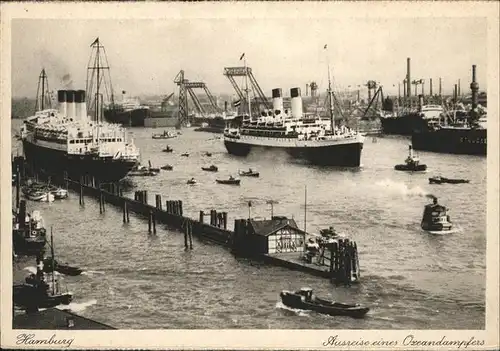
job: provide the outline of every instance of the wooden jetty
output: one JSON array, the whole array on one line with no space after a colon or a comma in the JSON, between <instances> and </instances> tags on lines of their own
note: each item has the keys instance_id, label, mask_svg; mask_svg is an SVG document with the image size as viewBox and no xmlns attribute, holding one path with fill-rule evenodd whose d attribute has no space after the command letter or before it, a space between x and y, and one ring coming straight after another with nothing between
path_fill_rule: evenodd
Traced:
<instances>
[{"instance_id":1,"label":"wooden jetty","mask_svg":"<svg viewBox=\"0 0 500 351\"><path fill-rule=\"evenodd\" d=\"M130 211L148 220L148 233L156 235L158 223L166 225L170 228L184 233L185 249L192 249L192 236L228 247L235 254L262 260L268 263L306 272L328 278L335 282L349 284L359 281L359 267L356 243L344 238L323 245L314 262L304 259L304 248L306 241L306 233L298 228L294 220L274 215L270 220L236 219L234 223L234 232L227 229L228 213L211 209L209 213L200 210L198 219L186 217L183 212L183 202L179 200L168 200L163 203L160 193L155 195L155 205L148 204L148 192L144 190L135 191L133 199L123 195L123 190L119 183L101 183L92 177L82 177L78 180L69 179L66 175L59 177L51 177L52 183L60 183L68 189L76 191L79 195L79 202L81 206L85 206L85 197L90 196L98 199L101 214L105 212L106 205L110 204L123 209L123 223L129 222ZM40 175L35 173L31 175L39 179ZM205 222L205 217L210 217L209 222ZM23 161L19 158L17 162Z\"/></svg>"}]
</instances>

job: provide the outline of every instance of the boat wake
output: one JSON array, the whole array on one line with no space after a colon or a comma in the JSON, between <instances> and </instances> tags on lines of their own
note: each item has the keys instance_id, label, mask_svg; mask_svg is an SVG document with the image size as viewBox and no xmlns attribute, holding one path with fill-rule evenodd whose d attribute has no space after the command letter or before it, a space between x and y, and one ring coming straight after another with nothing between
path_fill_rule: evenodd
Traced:
<instances>
[{"instance_id":1,"label":"boat wake","mask_svg":"<svg viewBox=\"0 0 500 351\"><path fill-rule=\"evenodd\" d=\"M64 310L68 310L72 312L81 312L85 310L85 309L89 307L97 304L97 300L93 299L85 302L82 302L78 303L72 302L68 305L60 305L56 306L57 309Z\"/></svg>"},{"instance_id":2,"label":"boat wake","mask_svg":"<svg viewBox=\"0 0 500 351\"><path fill-rule=\"evenodd\" d=\"M402 182L396 182L392 180L388 179L384 179L375 183L377 187L382 188L388 193L410 197L427 197L430 193L424 189L419 186L410 187L406 184Z\"/></svg>"},{"instance_id":3,"label":"boat wake","mask_svg":"<svg viewBox=\"0 0 500 351\"><path fill-rule=\"evenodd\" d=\"M276 304L275 308L289 311L299 316L306 317L310 317L310 314L308 314L312 311L300 310L302 309L296 309L289 307L285 305L280 301L279 300Z\"/></svg>"},{"instance_id":4,"label":"boat wake","mask_svg":"<svg viewBox=\"0 0 500 351\"><path fill-rule=\"evenodd\" d=\"M88 271L84 271L80 274L83 275L91 276L99 274L100 275L105 274L105 272L103 271L94 271L90 270Z\"/></svg>"},{"instance_id":5,"label":"boat wake","mask_svg":"<svg viewBox=\"0 0 500 351\"><path fill-rule=\"evenodd\" d=\"M37 272L37 268L33 266L26 266L28 267L24 267L24 270L28 271L29 273L36 274Z\"/></svg>"},{"instance_id":6,"label":"boat wake","mask_svg":"<svg viewBox=\"0 0 500 351\"><path fill-rule=\"evenodd\" d=\"M434 235L446 235L453 234L461 232L461 228L457 228L459 227L449 230L445 231L427 231L427 233Z\"/></svg>"}]
</instances>

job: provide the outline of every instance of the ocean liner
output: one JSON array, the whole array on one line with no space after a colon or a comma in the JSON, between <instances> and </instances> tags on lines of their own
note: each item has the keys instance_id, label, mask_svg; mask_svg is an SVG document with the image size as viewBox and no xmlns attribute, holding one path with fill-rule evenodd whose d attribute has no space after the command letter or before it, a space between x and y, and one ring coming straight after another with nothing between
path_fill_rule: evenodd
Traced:
<instances>
[{"instance_id":1,"label":"ocean liner","mask_svg":"<svg viewBox=\"0 0 500 351\"><path fill-rule=\"evenodd\" d=\"M344 126L335 126L333 110L333 93L330 82L329 84L330 120L325 120L316 115L307 115L303 113L302 99L299 87L290 89L291 99L291 111L283 108L282 90L278 88L272 90L273 110L265 110L256 118L248 114L234 118L224 130L224 143L227 150L230 154L241 156L247 156L253 149L264 148L284 150L293 157L303 159L313 164L328 166L359 167L364 140L364 136ZM251 103L247 96L247 104ZM247 111L252 111L250 105Z\"/></svg>"},{"instance_id":2,"label":"ocean liner","mask_svg":"<svg viewBox=\"0 0 500 351\"><path fill-rule=\"evenodd\" d=\"M477 103L477 94L479 89L479 85L476 81L476 66L472 65L472 82L470 86L472 91L472 105L470 111L464 114L462 119L445 118L445 123L440 125L430 125L426 128L415 130L412 134L412 141L413 147L417 150L421 150L446 153L480 155L486 155L487 151L487 138L486 117L484 113L482 116ZM447 123L448 119L453 123Z\"/></svg>"},{"instance_id":3,"label":"ocean liner","mask_svg":"<svg viewBox=\"0 0 500 351\"><path fill-rule=\"evenodd\" d=\"M97 84L94 119L88 116L85 95L85 90L59 90L57 94L59 104L58 109L42 109L26 119L21 129L21 137L25 158L32 167L42 170L49 174L62 175L65 171L70 178L78 179L83 175L90 175L103 182L113 182L122 179L139 161L139 150L132 139L127 137L127 132L122 126L101 121L102 117L102 98Z\"/></svg>"}]
</instances>

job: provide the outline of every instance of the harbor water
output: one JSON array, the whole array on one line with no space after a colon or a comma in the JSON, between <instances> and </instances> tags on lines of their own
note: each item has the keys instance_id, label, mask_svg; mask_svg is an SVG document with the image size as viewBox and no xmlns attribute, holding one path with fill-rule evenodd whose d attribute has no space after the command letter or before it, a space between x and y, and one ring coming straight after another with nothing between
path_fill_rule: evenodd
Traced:
<instances>
[{"instance_id":1,"label":"harbor water","mask_svg":"<svg viewBox=\"0 0 500 351\"><path fill-rule=\"evenodd\" d=\"M104 214L99 214L98 200L86 197L84 209L79 206L78 194L71 192L69 199L46 203L28 202L28 210L41 210L47 228L53 227L57 260L85 268L84 275L64 278L62 284L75 294L71 306L82 315L119 328L148 329L240 328L369 329L481 329L485 327L486 213L486 158L419 152L421 162L429 166L425 173L396 172L393 165L403 162L407 155L409 140L404 137L366 137L360 169L321 168L290 160L286 154L274 151L252 152L246 159L228 155L219 135L184 129L179 137L167 140L152 140L152 133L161 133L159 129L131 128L141 152L142 164L158 167L168 164L174 165L173 171L163 171L155 177L136 177L132 180L137 186L128 193L133 198L133 190L148 190L149 203L154 204L154 194L161 194L164 200L183 200L184 214L196 219L200 210L227 211L230 229L235 218L259 217L268 218L272 215L269 200L278 201L273 207L274 215L293 216L300 228L313 233L331 225L357 241L361 271L361 284L352 287L334 286L326 279L299 272L234 257L228 249L194 239L193 250L185 251L182 234L157 225L157 236L148 234L148 221L131 214L130 223L123 224L121 209L108 205ZM365 319L358 320L347 317L333 317L286 308L280 301L279 294L282 289L297 289L303 286L311 286L317 295L339 301L367 304L371 309ZM450 215L456 229L453 234L435 235L420 230L421 216L430 194L437 196L440 203L450 208ZM242 178L240 187L216 184L215 180L250 168L260 171L260 178ZM446 177L471 179L469 184L429 184L428 177L440 174ZM200 171L211 163L220 168L218 173ZM22 152L20 143L13 140L13 153ZM26 259L17 258L13 264L26 266ZM160 152L167 144L174 149L173 153ZM186 181L193 177L199 182L195 185L187 185ZM190 157L179 156L189 151ZM307 185L307 206L304 205Z\"/></svg>"}]
</instances>

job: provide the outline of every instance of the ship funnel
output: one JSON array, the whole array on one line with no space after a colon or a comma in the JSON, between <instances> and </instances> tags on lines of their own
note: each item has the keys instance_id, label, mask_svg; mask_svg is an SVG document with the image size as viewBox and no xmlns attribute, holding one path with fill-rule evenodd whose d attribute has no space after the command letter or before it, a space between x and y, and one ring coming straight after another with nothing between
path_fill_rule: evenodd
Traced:
<instances>
[{"instance_id":1,"label":"ship funnel","mask_svg":"<svg viewBox=\"0 0 500 351\"><path fill-rule=\"evenodd\" d=\"M301 118L303 113L303 110L301 92L299 87L295 88L291 88L290 91L291 99L291 103L292 117L295 118Z\"/></svg>"},{"instance_id":2,"label":"ship funnel","mask_svg":"<svg viewBox=\"0 0 500 351\"><path fill-rule=\"evenodd\" d=\"M62 116L66 116L67 114L67 102L66 104L67 97L66 90L58 90L58 96L59 114Z\"/></svg>"},{"instance_id":3,"label":"ship funnel","mask_svg":"<svg viewBox=\"0 0 500 351\"><path fill-rule=\"evenodd\" d=\"M470 86L472 93L472 98L471 96L472 102L471 100L473 110L477 108L477 98L479 87L479 85L476 80L476 65L472 65L472 81L470 85Z\"/></svg>"},{"instance_id":4,"label":"ship funnel","mask_svg":"<svg viewBox=\"0 0 500 351\"><path fill-rule=\"evenodd\" d=\"M277 88L272 90L273 107L275 115L281 114L283 110L283 105L282 90L281 88Z\"/></svg>"},{"instance_id":5,"label":"ship funnel","mask_svg":"<svg viewBox=\"0 0 500 351\"><path fill-rule=\"evenodd\" d=\"M77 90L75 93L75 103L76 119L81 120L85 120L87 117L86 105L85 98L85 90Z\"/></svg>"},{"instance_id":6,"label":"ship funnel","mask_svg":"<svg viewBox=\"0 0 500 351\"><path fill-rule=\"evenodd\" d=\"M75 95L75 91L73 90L67 90L66 93L67 116L69 118L75 119L76 117Z\"/></svg>"}]
</instances>

